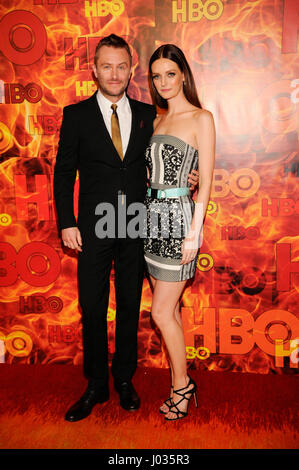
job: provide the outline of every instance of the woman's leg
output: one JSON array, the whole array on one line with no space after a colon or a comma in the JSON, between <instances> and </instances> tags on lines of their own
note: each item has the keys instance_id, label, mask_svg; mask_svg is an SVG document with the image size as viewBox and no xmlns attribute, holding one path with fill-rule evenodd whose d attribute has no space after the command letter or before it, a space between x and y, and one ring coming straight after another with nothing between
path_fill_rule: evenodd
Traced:
<instances>
[{"instance_id":1,"label":"woman's leg","mask_svg":"<svg viewBox=\"0 0 299 470\"><path fill-rule=\"evenodd\" d=\"M179 309L179 299L175 307L175 310L174 314L177 321L179 325L183 328L183 326L181 316ZM153 293L154 292L156 281L156 279L152 276L150 274L150 282ZM171 383L173 386L173 369L170 357L169 358L169 363L171 371ZM171 395L172 397L172 392Z\"/></svg>"},{"instance_id":2,"label":"woman's leg","mask_svg":"<svg viewBox=\"0 0 299 470\"><path fill-rule=\"evenodd\" d=\"M152 307L152 317L160 330L167 348L172 368L174 390L186 387L188 383L185 342L181 320L180 322L175 314L178 303L186 283L186 281L176 282L168 282L156 280L154 288ZM187 400L178 405L180 410L185 411L187 406ZM169 412L166 416L172 418L173 413ZM177 396L174 402L179 401L180 397Z\"/></svg>"}]
</instances>

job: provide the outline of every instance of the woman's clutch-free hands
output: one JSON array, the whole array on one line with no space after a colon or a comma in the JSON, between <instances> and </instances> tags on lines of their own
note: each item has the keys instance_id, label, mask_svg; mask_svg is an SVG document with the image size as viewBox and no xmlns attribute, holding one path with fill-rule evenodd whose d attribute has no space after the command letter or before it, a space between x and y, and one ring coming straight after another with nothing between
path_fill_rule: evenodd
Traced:
<instances>
[{"instance_id":1,"label":"woman's clutch-free hands","mask_svg":"<svg viewBox=\"0 0 299 470\"><path fill-rule=\"evenodd\" d=\"M191 233L184 240L181 247L182 255L181 263L179 264L187 264L194 260L197 254L198 250L200 246L199 242L199 238L195 232Z\"/></svg>"},{"instance_id":2,"label":"woman's clutch-free hands","mask_svg":"<svg viewBox=\"0 0 299 470\"><path fill-rule=\"evenodd\" d=\"M189 263L194 260L198 252L198 251L202 244L203 238L203 206L201 202L195 204L195 209L191 226L183 242L181 247L182 257L181 264L185 264Z\"/></svg>"}]
</instances>

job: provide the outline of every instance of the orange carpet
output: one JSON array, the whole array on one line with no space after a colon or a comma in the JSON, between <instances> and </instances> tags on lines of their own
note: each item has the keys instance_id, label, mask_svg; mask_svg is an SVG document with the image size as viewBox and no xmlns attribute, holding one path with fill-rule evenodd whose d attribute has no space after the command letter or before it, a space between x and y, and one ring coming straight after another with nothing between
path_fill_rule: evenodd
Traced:
<instances>
[{"instance_id":1,"label":"orange carpet","mask_svg":"<svg viewBox=\"0 0 299 470\"><path fill-rule=\"evenodd\" d=\"M158 411L158 407L167 396L169 388L169 375L166 369L138 369L134 378L134 384L141 397L141 408L136 412L129 413L120 408L118 396L111 385L109 402L95 407L91 415L85 420L75 423L69 423L64 420L65 411L84 391L87 383L82 374L82 368L78 366L62 365L16 365L0 364L0 449L298 449L299 440L298 429L298 375L272 375L220 372L214 372L191 370L190 374L199 386L199 406L196 410L194 403L190 404L188 417L175 423L166 422Z\"/></svg>"}]
</instances>

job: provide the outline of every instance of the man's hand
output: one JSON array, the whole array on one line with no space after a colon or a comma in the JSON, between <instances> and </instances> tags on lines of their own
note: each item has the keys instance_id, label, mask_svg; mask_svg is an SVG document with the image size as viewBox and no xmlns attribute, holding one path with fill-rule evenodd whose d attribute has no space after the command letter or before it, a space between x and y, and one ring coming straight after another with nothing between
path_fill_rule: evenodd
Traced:
<instances>
[{"instance_id":1,"label":"man's hand","mask_svg":"<svg viewBox=\"0 0 299 470\"><path fill-rule=\"evenodd\" d=\"M199 172L193 169L191 173L189 173L188 177L188 181L191 185L190 189L192 193L197 186L198 186L199 180Z\"/></svg>"},{"instance_id":2,"label":"man's hand","mask_svg":"<svg viewBox=\"0 0 299 470\"><path fill-rule=\"evenodd\" d=\"M61 234L62 240L64 245L69 248L79 250L77 251L82 251L82 241L80 232L78 228L76 227L69 227L71 228L62 229Z\"/></svg>"}]
</instances>

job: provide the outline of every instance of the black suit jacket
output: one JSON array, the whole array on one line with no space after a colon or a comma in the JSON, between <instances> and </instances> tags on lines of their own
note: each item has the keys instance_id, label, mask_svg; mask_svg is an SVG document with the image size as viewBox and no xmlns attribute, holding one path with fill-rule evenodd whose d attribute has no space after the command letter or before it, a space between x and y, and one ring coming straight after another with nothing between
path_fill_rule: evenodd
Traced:
<instances>
[{"instance_id":1,"label":"black suit jacket","mask_svg":"<svg viewBox=\"0 0 299 470\"><path fill-rule=\"evenodd\" d=\"M153 122L156 113L154 106L134 100L128 97L132 112L132 128L127 150L122 161L112 142L97 101L95 92L91 97L76 104L66 106L63 111L63 119L61 127L59 144L54 173L54 194L59 226L60 229L76 226L77 222L74 215L73 202L74 185L77 169L80 177L78 222L95 218L95 206L101 202L109 202L116 208L119 191L123 191L126 195L127 205L133 202L143 202L146 189L145 149L153 132Z\"/></svg>"}]
</instances>

